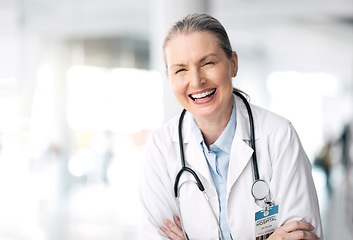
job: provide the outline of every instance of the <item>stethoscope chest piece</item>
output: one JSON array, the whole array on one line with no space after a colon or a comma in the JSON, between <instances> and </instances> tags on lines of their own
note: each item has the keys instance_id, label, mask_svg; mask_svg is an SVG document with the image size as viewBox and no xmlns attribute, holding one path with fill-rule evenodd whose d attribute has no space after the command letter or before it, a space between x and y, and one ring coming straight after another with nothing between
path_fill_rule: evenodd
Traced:
<instances>
[{"instance_id":1,"label":"stethoscope chest piece","mask_svg":"<svg viewBox=\"0 0 353 240\"><path fill-rule=\"evenodd\" d=\"M269 194L269 188L267 184L264 180L259 179L254 181L251 190L251 192L253 196L256 200L261 200L265 199L268 194Z\"/></svg>"}]
</instances>

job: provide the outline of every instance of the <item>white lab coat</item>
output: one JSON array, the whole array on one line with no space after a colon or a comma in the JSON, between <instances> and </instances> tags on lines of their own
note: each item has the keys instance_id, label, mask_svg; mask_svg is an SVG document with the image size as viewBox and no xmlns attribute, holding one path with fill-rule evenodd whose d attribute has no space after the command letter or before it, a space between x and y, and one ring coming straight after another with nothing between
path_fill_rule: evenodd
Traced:
<instances>
[{"instance_id":1,"label":"white lab coat","mask_svg":"<svg viewBox=\"0 0 353 240\"><path fill-rule=\"evenodd\" d=\"M311 166L292 124L287 120L257 106L251 105L254 118L257 157L260 177L268 183L270 188L270 198L274 203L279 205L279 225L295 220L304 220L310 222L315 228L314 232L322 239L322 230L317 196L311 173ZM153 133L147 145L143 176L141 180L140 192L142 204L142 221L140 231L140 240L168 239L160 229L165 218L172 220L174 215L179 216L174 196L173 185L177 174L181 167L178 139L178 116L168 122L160 129ZM253 151L249 144L249 126L246 108L240 98L236 97L237 125L231 149L227 183L227 215L229 227L234 240L255 240L255 212L262 209L262 202L255 202L251 192L251 188L253 181L253 171L251 157ZM189 173L184 173L179 183L181 212L185 230L191 240L218 239L218 232L217 223L206 201L194 182L194 178ZM191 130L190 118L193 116L187 112L183 122L183 137L186 165L192 168L199 176L205 188L217 217L219 217L219 204L216 190L206 161L199 143L196 142Z\"/></svg>"}]
</instances>

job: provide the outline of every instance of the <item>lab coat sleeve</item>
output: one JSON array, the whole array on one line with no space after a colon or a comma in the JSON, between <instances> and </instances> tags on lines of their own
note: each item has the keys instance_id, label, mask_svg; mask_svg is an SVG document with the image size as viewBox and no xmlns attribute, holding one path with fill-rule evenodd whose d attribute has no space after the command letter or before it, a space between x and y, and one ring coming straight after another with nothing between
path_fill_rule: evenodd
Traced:
<instances>
[{"instance_id":1,"label":"lab coat sleeve","mask_svg":"<svg viewBox=\"0 0 353 240\"><path fill-rule=\"evenodd\" d=\"M146 148L144 166L140 186L140 196L142 204L141 224L139 234L141 240L147 240L168 239L160 229L163 225L163 220L167 218L172 220L173 216L177 214L176 204L175 203L173 193L173 183L168 173L167 159L165 148L166 150L165 142L160 139L155 133L149 140Z\"/></svg>"},{"instance_id":2,"label":"lab coat sleeve","mask_svg":"<svg viewBox=\"0 0 353 240\"><path fill-rule=\"evenodd\" d=\"M314 232L317 235L322 238L322 229L318 201L316 191L313 180L311 170L311 164L301 144L297 134L291 123L288 122L273 138L273 146L272 157L273 173L271 181L271 187L274 193L275 203L279 205L279 213L280 225L296 220L303 220L309 222L315 227Z\"/></svg>"}]
</instances>

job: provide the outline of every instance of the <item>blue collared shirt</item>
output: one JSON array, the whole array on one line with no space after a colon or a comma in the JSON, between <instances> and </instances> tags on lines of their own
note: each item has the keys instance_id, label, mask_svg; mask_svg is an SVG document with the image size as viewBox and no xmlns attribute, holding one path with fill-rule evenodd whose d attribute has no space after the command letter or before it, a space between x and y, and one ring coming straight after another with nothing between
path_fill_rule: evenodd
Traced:
<instances>
[{"instance_id":1,"label":"blue collared shirt","mask_svg":"<svg viewBox=\"0 0 353 240\"><path fill-rule=\"evenodd\" d=\"M231 147L235 132L236 126L236 114L235 103L233 99L233 106L231 116L229 121L226 127L218 139L208 149L205 143L201 132L194 119L192 121L192 130L194 135L201 146L209 167L218 195L219 207L220 205L219 214L219 222L223 235L223 239L228 239L232 240L232 238L228 224L227 219L227 213L226 198L227 194L226 189L228 169L230 159L230 155Z\"/></svg>"}]
</instances>

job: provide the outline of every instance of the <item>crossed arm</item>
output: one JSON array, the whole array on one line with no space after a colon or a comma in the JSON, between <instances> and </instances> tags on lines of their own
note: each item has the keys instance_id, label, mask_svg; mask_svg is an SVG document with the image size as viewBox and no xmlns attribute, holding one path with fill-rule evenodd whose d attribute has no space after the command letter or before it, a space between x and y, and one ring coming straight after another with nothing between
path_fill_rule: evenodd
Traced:
<instances>
[{"instance_id":1,"label":"crossed arm","mask_svg":"<svg viewBox=\"0 0 353 240\"><path fill-rule=\"evenodd\" d=\"M294 221L285 224L282 226L277 228L268 240L303 240L301 239L310 240L316 240L321 239L311 231L315 229L311 224L304 221ZM169 239L174 240L185 240L180 221L178 217L174 216L174 222L170 221L169 219L165 219L164 222L165 226L161 227L161 229L166 235Z\"/></svg>"}]
</instances>

